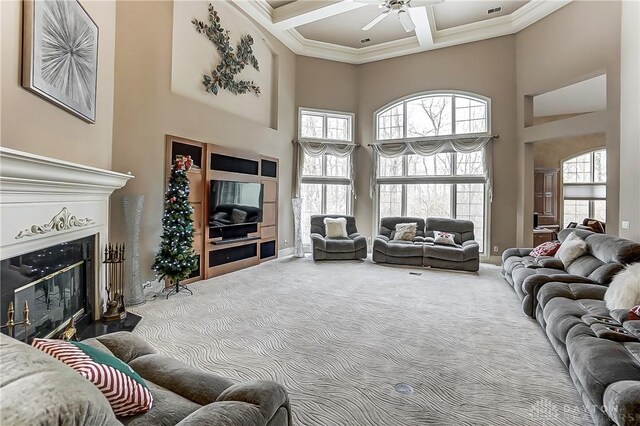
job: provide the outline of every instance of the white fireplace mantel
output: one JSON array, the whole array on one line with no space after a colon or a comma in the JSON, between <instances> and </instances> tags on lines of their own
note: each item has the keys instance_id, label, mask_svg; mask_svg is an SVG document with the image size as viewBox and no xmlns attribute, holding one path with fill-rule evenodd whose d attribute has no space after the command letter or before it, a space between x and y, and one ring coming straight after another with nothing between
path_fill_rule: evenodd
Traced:
<instances>
[{"instance_id":1,"label":"white fireplace mantel","mask_svg":"<svg viewBox=\"0 0 640 426\"><path fill-rule=\"evenodd\" d=\"M109 207L109 198L113 191L122 187L135 176L68 162L6 148L0 146L0 260L6 259L58 244L96 234L96 259L100 259L100 251L108 241ZM96 267L96 281L100 290L103 286L103 271L101 267ZM105 300L96 301L101 305ZM96 293L105 293L101 290Z\"/></svg>"}]
</instances>

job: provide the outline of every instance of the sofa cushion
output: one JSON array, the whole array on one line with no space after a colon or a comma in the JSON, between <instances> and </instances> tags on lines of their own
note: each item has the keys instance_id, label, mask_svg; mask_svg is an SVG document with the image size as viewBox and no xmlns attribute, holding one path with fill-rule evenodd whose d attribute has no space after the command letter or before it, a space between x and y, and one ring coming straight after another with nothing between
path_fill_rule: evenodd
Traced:
<instances>
[{"instance_id":1,"label":"sofa cushion","mask_svg":"<svg viewBox=\"0 0 640 426\"><path fill-rule=\"evenodd\" d=\"M528 256L511 256L506 258L503 263L503 270L508 274L512 275L516 267L523 266L523 261L535 262L535 258L531 256L527 255Z\"/></svg>"},{"instance_id":2,"label":"sofa cushion","mask_svg":"<svg viewBox=\"0 0 640 426\"><path fill-rule=\"evenodd\" d=\"M423 244L419 243L414 243L410 241L398 241L394 240L388 242L386 246L386 253L388 256L401 257L423 257Z\"/></svg>"},{"instance_id":3,"label":"sofa cushion","mask_svg":"<svg viewBox=\"0 0 640 426\"><path fill-rule=\"evenodd\" d=\"M460 262L464 261L464 252L462 247L457 245L455 246L440 245L436 244L437 245L429 245L425 246L424 251L426 257L445 260Z\"/></svg>"},{"instance_id":4,"label":"sofa cushion","mask_svg":"<svg viewBox=\"0 0 640 426\"><path fill-rule=\"evenodd\" d=\"M325 250L329 252L351 252L355 251L355 245L354 241L347 237L345 238L330 238L326 237L325 240Z\"/></svg>"},{"instance_id":5,"label":"sofa cushion","mask_svg":"<svg viewBox=\"0 0 640 426\"><path fill-rule=\"evenodd\" d=\"M602 406L604 394L608 386L621 381L631 380L640 381L640 342L628 342L622 343L607 339L596 337L594 332L585 324L574 327L567 336L567 348L572 367L578 380L591 400L598 406Z\"/></svg>"},{"instance_id":6,"label":"sofa cushion","mask_svg":"<svg viewBox=\"0 0 640 426\"><path fill-rule=\"evenodd\" d=\"M474 232L474 225L472 221L446 218L427 218L425 224L426 228L425 235L428 237L434 237L434 231L442 231L454 234L454 240L456 244L462 244L463 242L475 239Z\"/></svg>"},{"instance_id":7,"label":"sofa cushion","mask_svg":"<svg viewBox=\"0 0 640 426\"><path fill-rule=\"evenodd\" d=\"M585 324L581 318L585 315L608 317L609 313L603 301L599 300L587 299L574 300L563 298L554 298L547 303L543 310L543 314L546 324L546 331L563 343L567 344L567 336L573 327L581 324Z\"/></svg>"}]
</instances>

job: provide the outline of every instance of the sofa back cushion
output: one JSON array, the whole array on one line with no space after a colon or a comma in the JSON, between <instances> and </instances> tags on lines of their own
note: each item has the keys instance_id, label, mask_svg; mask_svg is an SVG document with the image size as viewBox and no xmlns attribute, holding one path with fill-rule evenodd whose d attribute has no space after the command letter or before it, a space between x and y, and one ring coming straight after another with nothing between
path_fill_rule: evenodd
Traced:
<instances>
[{"instance_id":1,"label":"sofa back cushion","mask_svg":"<svg viewBox=\"0 0 640 426\"><path fill-rule=\"evenodd\" d=\"M326 238L325 224L324 221L325 218L346 218L346 224L347 236L358 232L356 225L355 216L339 215L311 215L311 228L310 230L311 234L319 234Z\"/></svg>"},{"instance_id":2,"label":"sofa back cushion","mask_svg":"<svg viewBox=\"0 0 640 426\"><path fill-rule=\"evenodd\" d=\"M385 236L390 239L394 238L396 227L397 224L408 223L416 223L416 237L424 237L425 235L424 230L425 226L425 222L423 218L409 217L386 217L381 219L380 226L379 234Z\"/></svg>"},{"instance_id":3,"label":"sofa back cushion","mask_svg":"<svg viewBox=\"0 0 640 426\"><path fill-rule=\"evenodd\" d=\"M474 225L472 221L464 220L445 218L427 218L426 223L426 237L434 237L434 231L442 231L454 234L454 240L456 244L462 244L463 242L475 239L474 232Z\"/></svg>"},{"instance_id":4,"label":"sofa back cushion","mask_svg":"<svg viewBox=\"0 0 640 426\"><path fill-rule=\"evenodd\" d=\"M587 254L577 259L566 268L568 273L576 275L584 276L602 285L608 285L616 274L623 269L623 266L631 263L640 262L640 244L626 239L607 234L600 234L585 230L575 229L564 229L558 234L558 238L563 242L573 232L587 243Z\"/></svg>"}]
</instances>

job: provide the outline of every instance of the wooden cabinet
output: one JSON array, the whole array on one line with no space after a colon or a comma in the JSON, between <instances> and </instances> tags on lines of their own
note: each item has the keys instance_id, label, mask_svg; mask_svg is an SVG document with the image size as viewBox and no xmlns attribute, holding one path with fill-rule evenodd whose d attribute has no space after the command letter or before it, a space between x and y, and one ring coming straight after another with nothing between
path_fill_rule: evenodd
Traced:
<instances>
[{"instance_id":1,"label":"wooden cabinet","mask_svg":"<svg viewBox=\"0 0 640 426\"><path fill-rule=\"evenodd\" d=\"M533 246L535 247L545 242L555 241L556 237L556 232L551 229L542 228L533 230Z\"/></svg>"},{"instance_id":2,"label":"wooden cabinet","mask_svg":"<svg viewBox=\"0 0 640 426\"><path fill-rule=\"evenodd\" d=\"M558 222L558 169L542 169L536 168L534 171L534 211L539 214L539 225L556 225Z\"/></svg>"}]
</instances>

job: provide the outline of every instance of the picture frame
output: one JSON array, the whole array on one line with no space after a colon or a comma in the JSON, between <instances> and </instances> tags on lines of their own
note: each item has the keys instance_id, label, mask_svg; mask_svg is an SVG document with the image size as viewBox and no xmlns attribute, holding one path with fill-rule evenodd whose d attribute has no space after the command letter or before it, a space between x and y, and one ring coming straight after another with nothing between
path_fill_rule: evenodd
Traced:
<instances>
[{"instance_id":1,"label":"picture frame","mask_svg":"<svg viewBox=\"0 0 640 426\"><path fill-rule=\"evenodd\" d=\"M23 46L22 69L22 86L32 92L63 109L90 123L96 123L96 107L99 28L78 0L23 0Z\"/></svg>"}]
</instances>

